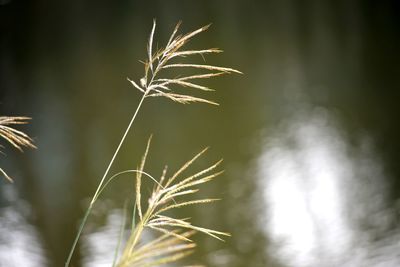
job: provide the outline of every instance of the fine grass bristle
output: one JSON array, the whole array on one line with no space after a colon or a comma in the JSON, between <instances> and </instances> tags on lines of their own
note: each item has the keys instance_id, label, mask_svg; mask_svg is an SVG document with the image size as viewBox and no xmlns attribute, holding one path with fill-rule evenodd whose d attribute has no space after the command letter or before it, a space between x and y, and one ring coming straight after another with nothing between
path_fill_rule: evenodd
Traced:
<instances>
[{"instance_id":1,"label":"fine grass bristle","mask_svg":"<svg viewBox=\"0 0 400 267\"><path fill-rule=\"evenodd\" d=\"M146 149L141 162L139 170L137 173L136 182L136 201L137 209L140 219L142 219L141 199L141 180L142 174L146 160L149 149L151 142L152 136L150 136L147 143Z\"/></svg>"},{"instance_id":2,"label":"fine grass bristle","mask_svg":"<svg viewBox=\"0 0 400 267\"><path fill-rule=\"evenodd\" d=\"M188 196L196 193L200 190L193 187L211 180L223 172L217 172L207 176L207 174L216 168L221 162L221 160L204 169L193 174L185 178L180 178L181 174L185 171L201 156L207 151L207 147L198 153L175 172L170 178L166 179L166 169L165 167L158 182L155 186L147 203L146 211L141 215L142 211L142 207L138 205L141 188L140 175L136 176L136 202L135 209L139 215L139 219L128 240L121 258L117 266L121 267L130 266L146 266L147 262L151 262L158 266L168 262L173 262L178 260L187 255L195 246L194 242L189 238L196 232L201 232L212 237L223 241L222 236L230 236L230 234L223 232L201 227L194 225L190 222L190 218L178 219L167 215L172 211L186 206L208 204L220 199L211 198L186 200L179 200L184 196ZM147 228L163 234L154 240L147 244L139 245L143 231ZM151 138L149 138L139 171L142 171L149 151L150 142Z\"/></svg>"},{"instance_id":3,"label":"fine grass bristle","mask_svg":"<svg viewBox=\"0 0 400 267\"><path fill-rule=\"evenodd\" d=\"M136 81L128 78L128 80L142 95L134 113L97 187L80 225L65 264L68 267L71 261L84 227L96 201L105 188L116 178L127 173L136 173L135 188L135 202L132 223L132 232L117 266L121 267L158 266L176 261L192 253L194 246L189 239L193 232L202 232L222 241L221 236L228 236L230 234L192 225L188 220L169 217L163 213L185 206L211 203L217 199L210 198L179 201L182 196L191 196L200 190L194 187L212 180L223 172L210 173L220 164L220 161L203 170L184 178L179 177L198 158L208 149L205 149L188 161L171 176L167 178L167 166L163 171L159 181L143 170L144 168L150 145L151 137L147 143L146 149L138 169L122 171L110 177L109 172L145 100L150 97L164 97L178 103L188 104L197 102L218 105L216 102L192 94L197 90L205 92L214 91L213 89L197 83L199 81L231 73L242 74L237 70L232 68L202 64L178 62L180 59L198 55L204 58L205 54L217 54L223 51L215 48L183 50L184 46L194 37L209 28L210 24L183 35L178 34L181 22L177 23L165 46L159 49L154 49L154 40L156 28L156 22L154 19L147 46L147 58L144 62L144 76ZM155 184L146 208L143 207L142 192L142 177L150 178ZM163 236L147 245L139 246L142 234L146 228L161 232ZM181 70L185 69L199 71L182 77L167 77L168 69L174 69ZM188 93L176 91L176 87L191 90ZM22 141L31 141L28 137L22 135ZM24 146L29 146L30 142L26 142ZM16 141L16 147L21 144ZM136 222L136 214L139 216Z\"/></svg>"},{"instance_id":4,"label":"fine grass bristle","mask_svg":"<svg viewBox=\"0 0 400 267\"><path fill-rule=\"evenodd\" d=\"M23 153L23 147L36 148L36 147L33 143L33 141L28 135L21 131L15 129L8 125L14 125L25 124L29 123L30 117L16 116L0 116L0 136L4 139L14 147ZM0 172L5 178L11 182L13 182L12 178L2 169L0 167Z\"/></svg>"},{"instance_id":5,"label":"fine grass bristle","mask_svg":"<svg viewBox=\"0 0 400 267\"><path fill-rule=\"evenodd\" d=\"M160 49L155 53L153 53L153 46L156 23L154 19L147 47L148 59L144 62L145 68L145 73L143 78L137 83L130 79L128 79L134 87L144 94L144 97L165 97L175 102L185 104L199 102L217 105L216 102L200 97L196 97L191 94L175 92L170 86L173 85L178 85L182 87L187 87L204 91L214 91L206 86L186 81L197 79L206 79L226 74L234 73L241 74L238 70L231 68L210 65L196 64L193 63L189 64L177 62L171 62L173 59L198 55L203 57L207 54L215 54L224 52L217 48L202 49L196 50L181 50L185 44L198 34L205 31L209 28L210 24L188 33L182 36L177 34L181 23L178 23L172 33L165 47ZM186 77L178 78L159 77L164 69L170 68L189 68L205 70L208 73L198 73Z\"/></svg>"}]
</instances>

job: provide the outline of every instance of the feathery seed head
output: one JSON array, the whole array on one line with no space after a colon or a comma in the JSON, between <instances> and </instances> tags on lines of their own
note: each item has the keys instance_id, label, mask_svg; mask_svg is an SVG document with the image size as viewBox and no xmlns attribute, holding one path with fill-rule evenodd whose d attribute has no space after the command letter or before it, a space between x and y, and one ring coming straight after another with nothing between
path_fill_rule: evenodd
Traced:
<instances>
[{"instance_id":1,"label":"feathery seed head","mask_svg":"<svg viewBox=\"0 0 400 267\"><path fill-rule=\"evenodd\" d=\"M190 64L175 62L171 63L172 59L185 58L194 55L201 55L202 57L206 54L221 53L222 50L215 48L196 50L182 50L185 44L189 42L196 35L207 30L211 24L202 27L184 35L177 35L181 22L178 22L169 39L165 47L155 52L153 50L154 37L156 25L156 21L154 20L147 47L148 58L145 62L145 73L144 77L140 79L139 86L134 82L128 79L134 87L143 93L147 97L165 97L175 102L186 104L196 102L200 102L217 105L217 103L200 97L196 97L186 93L175 92L172 87L177 86L196 89L204 91L214 91L211 89L191 81L194 80L206 79L220 75L233 73L242 74L238 70L231 68L209 65L192 63ZM206 71L203 73L197 73L186 77L176 78L161 77L162 71L169 68L188 68Z\"/></svg>"},{"instance_id":2,"label":"feathery seed head","mask_svg":"<svg viewBox=\"0 0 400 267\"><path fill-rule=\"evenodd\" d=\"M24 147L33 148L37 148L33 143L33 141L28 135L21 131L15 129L8 125L27 124L31 118L27 117L15 116L0 116L0 137L4 138L8 142L17 149L22 152ZM13 181L11 177L7 175L7 174L4 170L0 168L0 173L7 179L11 182Z\"/></svg>"},{"instance_id":3,"label":"feathery seed head","mask_svg":"<svg viewBox=\"0 0 400 267\"><path fill-rule=\"evenodd\" d=\"M136 179L136 203L135 208L139 217L135 227L127 243L122 256L118 265L119 267L132 266L158 266L168 262L174 262L192 253L195 245L190 238L196 232L201 232L222 241L221 236L229 236L231 234L210 229L192 225L189 218L178 219L169 215L170 211L184 207L211 203L218 200L213 198L197 199L192 200L182 199L182 197L194 195L200 190L196 187L211 180L223 172L214 172L222 160L216 162L209 167L181 179L182 174L201 156L207 151L207 148L202 150L191 159L185 163L174 174L167 176L167 168L164 169L160 178L156 184L147 202L147 208L141 205L141 193L142 186L140 173L143 171L148 153L151 139L150 137L143 156ZM145 228L157 231L163 235L147 244L140 245L140 238Z\"/></svg>"}]
</instances>

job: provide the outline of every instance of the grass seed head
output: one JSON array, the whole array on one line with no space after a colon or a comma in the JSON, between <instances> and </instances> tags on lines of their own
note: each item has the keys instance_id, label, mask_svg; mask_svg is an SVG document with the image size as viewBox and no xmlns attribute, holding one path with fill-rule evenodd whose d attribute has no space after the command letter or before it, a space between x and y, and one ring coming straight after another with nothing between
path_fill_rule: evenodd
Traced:
<instances>
[{"instance_id":1,"label":"grass seed head","mask_svg":"<svg viewBox=\"0 0 400 267\"><path fill-rule=\"evenodd\" d=\"M226 74L236 73L241 74L238 70L231 68L209 65L190 63L172 62L174 59L185 58L195 55L199 55L203 57L207 54L214 54L221 53L222 50L215 48L192 50L183 50L184 46L194 37L200 33L206 31L210 26L210 24L188 33L184 35L179 35L178 33L181 23L180 21L174 29L165 47L162 48L155 52L153 48L154 38L156 26L156 22L154 19L147 47L148 59L144 62L145 70L145 76L136 83L128 79L134 87L143 93L147 97L164 97L178 103L185 104L200 102L214 105L218 105L216 102L200 97L193 96L192 94L179 91L175 91L176 87L197 89L203 91L214 91L212 89L197 83L197 80L210 78ZM163 70L171 68L180 68L200 70L205 71L205 73L196 73L192 75L179 78L173 77L164 77ZM188 82L188 80L196 80L196 82Z\"/></svg>"}]
</instances>

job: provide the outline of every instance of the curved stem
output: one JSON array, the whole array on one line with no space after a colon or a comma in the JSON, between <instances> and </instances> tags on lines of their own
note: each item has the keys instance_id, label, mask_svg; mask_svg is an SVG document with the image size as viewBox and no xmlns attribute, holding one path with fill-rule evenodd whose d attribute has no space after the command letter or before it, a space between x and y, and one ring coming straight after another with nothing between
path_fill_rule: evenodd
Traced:
<instances>
[{"instance_id":1,"label":"curved stem","mask_svg":"<svg viewBox=\"0 0 400 267\"><path fill-rule=\"evenodd\" d=\"M92 209L94 204L107 176L112 165L115 160L115 159L118 154L120 149L126 138L128 133L130 130L143 103L147 95L147 89L146 91L143 95L135 111L135 112L130 121L127 128L124 133L112 157L111 161L110 161L106 170L99 184L87 210L80 225L79 229L74 241L70 252L64 267L68 267L72 258L75 249L83 229L85 224Z\"/></svg>"},{"instance_id":2,"label":"curved stem","mask_svg":"<svg viewBox=\"0 0 400 267\"><path fill-rule=\"evenodd\" d=\"M97 199L103 191L108 185L110 182L119 176L123 174L130 173L140 173L148 177L149 178L162 188L164 189L164 188L154 177L147 173L143 171L137 170L124 170L126 171L122 171L115 174L108 179L107 182L104 183L103 187L99 191L97 195L95 200L97 200Z\"/></svg>"}]
</instances>

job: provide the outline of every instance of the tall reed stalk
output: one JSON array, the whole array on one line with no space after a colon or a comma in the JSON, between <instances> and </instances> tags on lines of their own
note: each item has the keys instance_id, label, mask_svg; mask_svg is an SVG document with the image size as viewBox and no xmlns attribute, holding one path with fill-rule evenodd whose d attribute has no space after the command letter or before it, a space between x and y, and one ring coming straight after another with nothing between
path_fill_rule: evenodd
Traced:
<instances>
[{"instance_id":1,"label":"tall reed stalk","mask_svg":"<svg viewBox=\"0 0 400 267\"><path fill-rule=\"evenodd\" d=\"M72 258L75 249L89 215L97 199L105 187L115 176L109 178L109 172L132 126L135 121L139 111L145 100L150 97L165 97L176 102L184 104L196 102L200 102L217 105L217 103L201 97L196 97L189 93L178 92L175 87L183 87L196 89L204 91L213 91L212 89L198 84L192 81L204 79L231 73L242 73L234 69L210 65L182 63L177 59L194 55L199 55L203 56L206 54L223 52L221 49L213 48L198 50L182 50L185 44L198 34L207 30L209 27L209 24L196 30L183 35L178 34L180 23L177 24L170 37L165 47L154 51L153 44L156 22L153 20L153 26L150 35L147 48L148 57L144 64L144 75L138 82L128 79L132 85L142 93L142 97L101 179L84 216L66 262L64 266L68 267ZM123 258L127 258L135 247L142 231L145 226L151 226L154 228L157 221L151 216L155 210L161 203L154 203L148 207L147 213L143 214L138 198L136 207L140 217L140 222L129 242L128 250L125 251ZM172 68L180 69L185 68L199 70L206 70L204 72L178 78L170 77L163 77L163 70ZM160 183L158 194L159 199L165 192L160 189L169 187L176 177L166 183L163 188ZM188 240L187 236L189 236L193 233L176 234L178 233L168 232L174 236ZM144 174L143 170L131 170L138 173L137 181L140 181L141 174ZM140 201L140 183L137 187L136 193ZM129 266L125 263L130 260L124 260L117 266ZM218 234L211 231L204 231L211 235ZM179 224L178 221L169 221L170 224ZM171 240L165 237L170 242L176 243L176 240ZM187 225L181 222L187 229ZM192 228L192 230L201 230Z\"/></svg>"}]
</instances>

